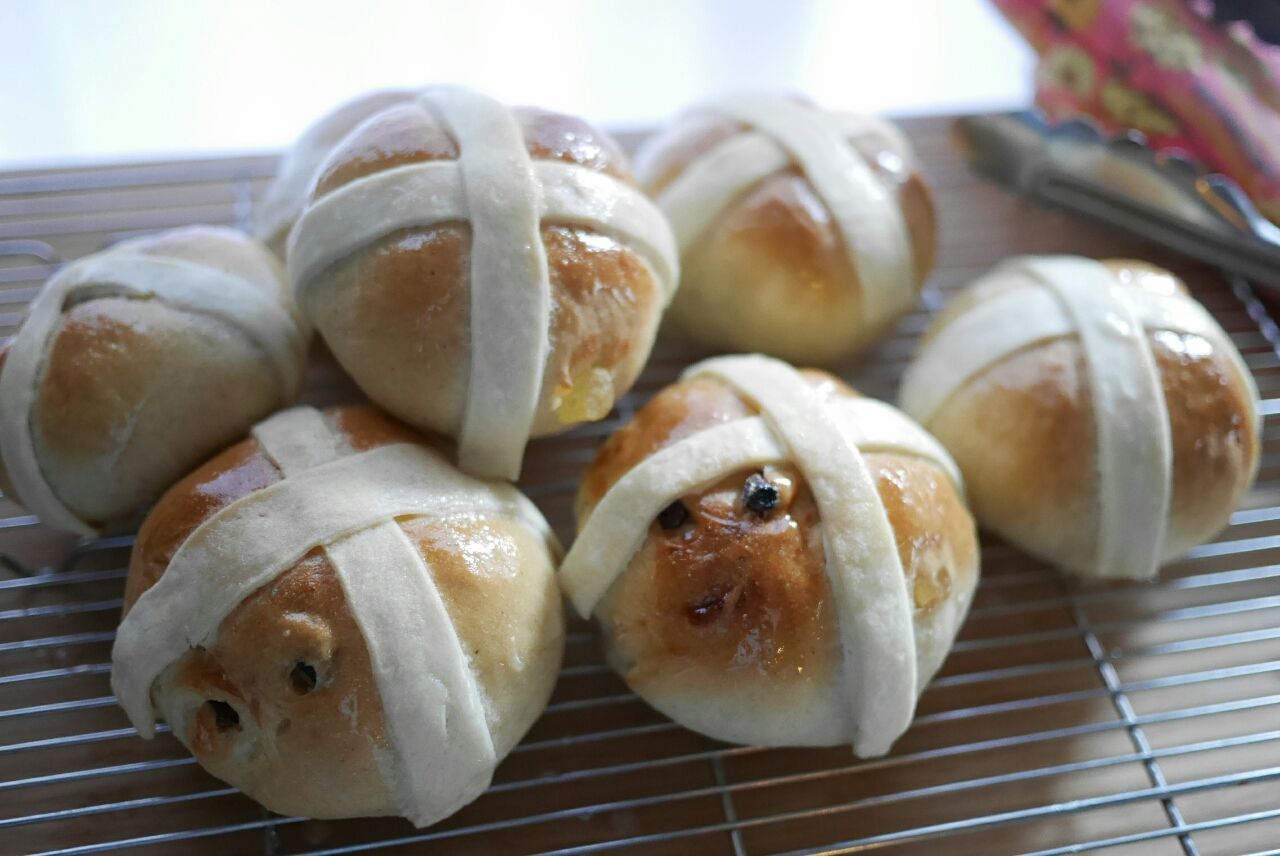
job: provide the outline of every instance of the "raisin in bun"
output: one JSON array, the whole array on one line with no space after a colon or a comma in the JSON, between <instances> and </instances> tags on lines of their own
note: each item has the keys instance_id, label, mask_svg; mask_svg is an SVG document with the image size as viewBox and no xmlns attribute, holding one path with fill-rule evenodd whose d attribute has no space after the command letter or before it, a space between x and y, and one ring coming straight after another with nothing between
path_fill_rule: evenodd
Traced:
<instances>
[{"instance_id":1,"label":"raisin in bun","mask_svg":"<svg viewBox=\"0 0 1280 856\"><path fill-rule=\"evenodd\" d=\"M457 438L462 468L489 477L516 477L526 440L604 416L636 379L650 351L658 320L676 282L674 247L665 217L633 184L625 159L611 139L579 119L533 108L509 108L476 92L440 87L425 90L414 100L377 113L347 136L322 167L309 203L291 237L287 266L299 302L339 361L370 398L406 422Z\"/></svg>"},{"instance_id":2,"label":"raisin in bun","mask_svg":"<svg viewBox=\"0 0 1280 856\"><path fill-rule=\"evenodd\" d=\"M578 499L579 536L561 568L561 584L580 613L600 619L609 661L637 694L679 723L720 740L769 746L851 744L861 756L884 754L910 723L918 694L946 656L971 600L978 577L978 547L955 467L941 447L897 409L859 396L832 376L757 356L714 358L691 367L680 381L664 389L608 440L586 473Z\"/></svg>"},{"instance_id":3,"label":"raisin in bun","mask_svg":"<svg viewBox=\"0 0 1280 856\"><path fill-rule=\"evenodd\" d=\"M681 253L682 280L669 315L680 330L710 347L726 350L760 350L794 362L830 364L846 359L881 338L912 305L935 260L936 226L932 201L907 140L895 126L878 119L837 112L784 96L758 94L723 98L689 111L641 150L636 165L643 184L670 217Z\"/></svg>"},{"instance_id":4,"label":"raisin in bun","mask_svg":"<svg viewBox=\"0 0 1280 856\"><path fill-rule=\"evenodd\" d=\"M1086 577L1143 579L1154 576L1160 563L1212 537L1228 520L1257 471L1260 445L1257 391L1249 371L1226 333L1171 273L1140 262L1062 257L1021 257L1002 264L959 295L935 321L902 386L902 406L947 446L964 473L978 522L1031 553Z\"/></svg>"},{"instance_id":5,"label":"raisin in bun","mask_svg":"<svg viewBox=\"0 0 1280 856\"><path fill-rule=\"evenodd\" d=\"M261 243L226 228L190 227L126 241L65 266L52 277L32 303L21 330L0 357L0 479L23 505L53 527L84 534L121 530L135 523L149 503L198 463L245 432L257 420L293 400L302 379L307 334L282 281L278 263Z\"/></svg>"},{"instance_id":6,"label":"raisin in bun","mask_svg":"<svg viewBox=\"0 0 1280 856\"><path fill-rule=\"evenodd\" d=\"M289 233L309 198L317 170L346 135L370 116L393 105L412 99L415 94L413 90L383 90L367 93L342 104L308 126L282 159L276 176L254 208L254 231L278 256L283 257Z\"/></svg>"},{"instance_id":7,"label":"raisin in bun","mask_svg":"<svg viewBox=\"0 0 1280 856\"><path fill-rule=\"evenodd\" d=\"M466 477L414 432L366 405L326 411L298 408L278 414L174 487L158 504L139 533L126 585L125 612L113 653L113 688L134 725L147 737L160 717L205 768L276 812L325 818L401 814L420 826L440 820L481 794L495 768L544 708L556 677L563 647L563 615L554 577L554 540L539 512L511 485Z\"/></svg>"}]
</instances>

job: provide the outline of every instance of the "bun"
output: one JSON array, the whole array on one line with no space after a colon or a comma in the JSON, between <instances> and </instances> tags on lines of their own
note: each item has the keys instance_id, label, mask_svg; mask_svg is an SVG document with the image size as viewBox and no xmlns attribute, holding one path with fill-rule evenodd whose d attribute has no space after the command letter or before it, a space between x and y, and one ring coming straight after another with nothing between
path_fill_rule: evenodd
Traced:
<instances>
[{"instance_id":1,"label":"bun","mask_svg":"<svg viewBox=\"0 0 1280 856\"><path fill-rule=\"evenodd\" d=\"M936 227L932 202L906 138L892 125L879 119L826 111L805 101L774 95L754 94L724 98L690 111L642 149L636 165L643 184L671 219L681 253L682 283L669 314L678 329L707 346L725 350L760 350L794 362L827 364L842 361L875 342L909 309L934 263Z\"/></svg>"},{"instance_id":2,"label":"bun","mask_svg":"<svg viewBox=\"0 0 1280 856\"><path fill-rule=\"evenodd\" d=\"M978 546L954 465L937 443L893 407L862 397L825 373L796 370L769 357L716 358L691 367L679 382L663 390L605 444L584 478L578 501L579 536L561 568L561 584L581 615L595 614L601 623L609 661L637 694L682 725L725 741L771 746L852 744L859 755L882 755L909 724L919 692L944 659L971 600L978 577Z\"/></svg>"},{"instance_id":3,"label":"bun","mask_svg":"<svg viewBox=\"0 0 1280 856\"><path fill-rule=\"evenodd\" d=\"M287 262L297 298L338 359L370 398L408 423L458 438L462 468L485 476L515 478L527 440L603 417L637 377L650 351L658 320L675 282L675 259L669 228L660 212L632 185L624 159L611 140L578 119L529 108L510 109L485 96L459 89L432 87L411 101L376 114L348 136L327 161L291 240Z\"/></svg>"},{"instance_id":4,"label":"bun","mask_svg":"<svg viewBox=\"0 0 1280 856\"><path fill-rule=\"evenodd\" d=\"M113 652L112 687L136 728L149 738L159 716L205 768L276 812L323 818L400 814L422 827L450 815L485 790L493 771L544 708L556 678L563 647L563 617L554 579L554 540L537 510L511 486L465 477L413 432L367 406L325 412L302 407L276 415L171 489L142 526L130 565L123 618Z\"/></svg>"},{"instance_id":5,"label":"bun","mask_svg":"<svg viewBox=\"0 0 1280 856\"><path fill-rule=\"evenodd\" d=\"M934 323L902 386L902 406L945 444L965 473L973 508L980 523L1040 558L1087 577L1144 579L1155 576L1159 564L1212 537L1225 524L1256 473L1260 445L1258 396L1250 373L1227 335L1172 274L1140 262L1117 260L1102 262L1066 256L1015 258L1001 265L961 294Z\"/></svg>"},{"instance_id":6,"label":"bun","mask_svg":"<svg viewBox=\"0 0 1280 856\"><path fill-rule=\"evenodd\" d=\"M49 280L31 305L27 319L3 357L0 373L0 446L5 480L23 505L51 526L83 534L121 530L136 521L143 509L189 469L244 432L253 422L294 399L301 381L308 336L281 281L278 264L262 244L229 228L191 227L126 241L65 266Z\"/></svg>"}]
</instances>

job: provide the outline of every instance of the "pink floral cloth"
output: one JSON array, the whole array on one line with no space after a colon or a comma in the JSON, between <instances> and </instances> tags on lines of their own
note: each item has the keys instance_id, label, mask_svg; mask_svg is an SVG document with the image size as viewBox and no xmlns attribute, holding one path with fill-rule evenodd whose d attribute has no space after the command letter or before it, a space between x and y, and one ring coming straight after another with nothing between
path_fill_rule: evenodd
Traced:
<instances>
[{"instance_id":1,"label":"pink floral cloth","mask_svg":"<svg viewBox=\"0 0 1280 856\"><path fill-rule=\"evenodd\" d=\"M1085 115L1112 134L1131 128L1142 131L1158 150L1176 149L1235 179L1265 215L1280 224L1280 49L1255 40L1247 26L1218 27L1205 16L1202 4L1175 0L992 0L1039 53L1036 102L1052 121Z\"/></svg>"}]
</instances>

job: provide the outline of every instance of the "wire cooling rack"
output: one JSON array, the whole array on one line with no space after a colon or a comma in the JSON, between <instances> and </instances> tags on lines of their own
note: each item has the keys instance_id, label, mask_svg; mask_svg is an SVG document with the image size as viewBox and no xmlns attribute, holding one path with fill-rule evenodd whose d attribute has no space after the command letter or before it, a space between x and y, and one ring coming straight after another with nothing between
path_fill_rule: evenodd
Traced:
<instances>
[{"instance_id":1,"label":"wire cooling rack","mask_svg":"<svg viewBox=\"0 0 1280 856\"><path fill-rule=\"evenodd\" d=\"M272 815L201 770L167 731L149 743L136 737L109 693L108 670L130 538L78 541L50 532L6 499L0 505L0 852L137 850L150 853L595 852L746 854L793 851L977 854L1037 853L1213 854L1280 853L1280 827L1280 334L1248 284L1061 215L1030 207L971 177L951 152L943 119L906 122L937 194L942 233L941 261L923 301L929 311L988 266L1015 252L1063 252L1144 257L1177 270L1229 332L1259 380L1266 416L1260 480L1218 540L1169 565L1158 582L1082 587L993 539L984 541L983 578L969 619L945 667L923 695L914 725L887 758L859 762L844 748L786 750L725 746L677 727L636 699L602 661L597 635L586 622L572 622L563 672L548 711L499 769L492 790L454 817L426 831L392 819L321 822ZM24 306L55 265L131 235L194 222L242 224L275 165L271 157L0 174L0 337L12 333ZM566 537L577 476L603 438L699 353L664 339L640 383L608 421L532 446L523 486ZM929 315L924 309L904 320L894 337L846 375L865 392L889 399ZM323 403L349 397L352 390L322 355L312 369L308 400Z\"/></svg>"}]
</instances>

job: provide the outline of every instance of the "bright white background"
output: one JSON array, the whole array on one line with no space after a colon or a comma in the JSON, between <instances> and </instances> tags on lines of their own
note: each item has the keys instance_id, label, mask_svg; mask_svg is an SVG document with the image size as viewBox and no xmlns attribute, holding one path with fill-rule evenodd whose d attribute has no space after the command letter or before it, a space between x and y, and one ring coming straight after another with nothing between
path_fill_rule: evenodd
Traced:
<instances>
[{"instance_id":1,"label":"bright white background","mask_svg":"<svg viewBox=\"0 0 1280 856\"><path fill-rule=\"evenodd\" d=\"M616 128L663 119L684 104L727 89L762 87L802 91L829 106L898 113L933 112L1015 105L1029 100L1031 55L984 0L487 0L357 0L0 0L0 166L271 149L285 146L307 122L340 100L372 88L440 82L464 83L514 103L528 103L576 113Z\"/></svg>"}]
</instances>

